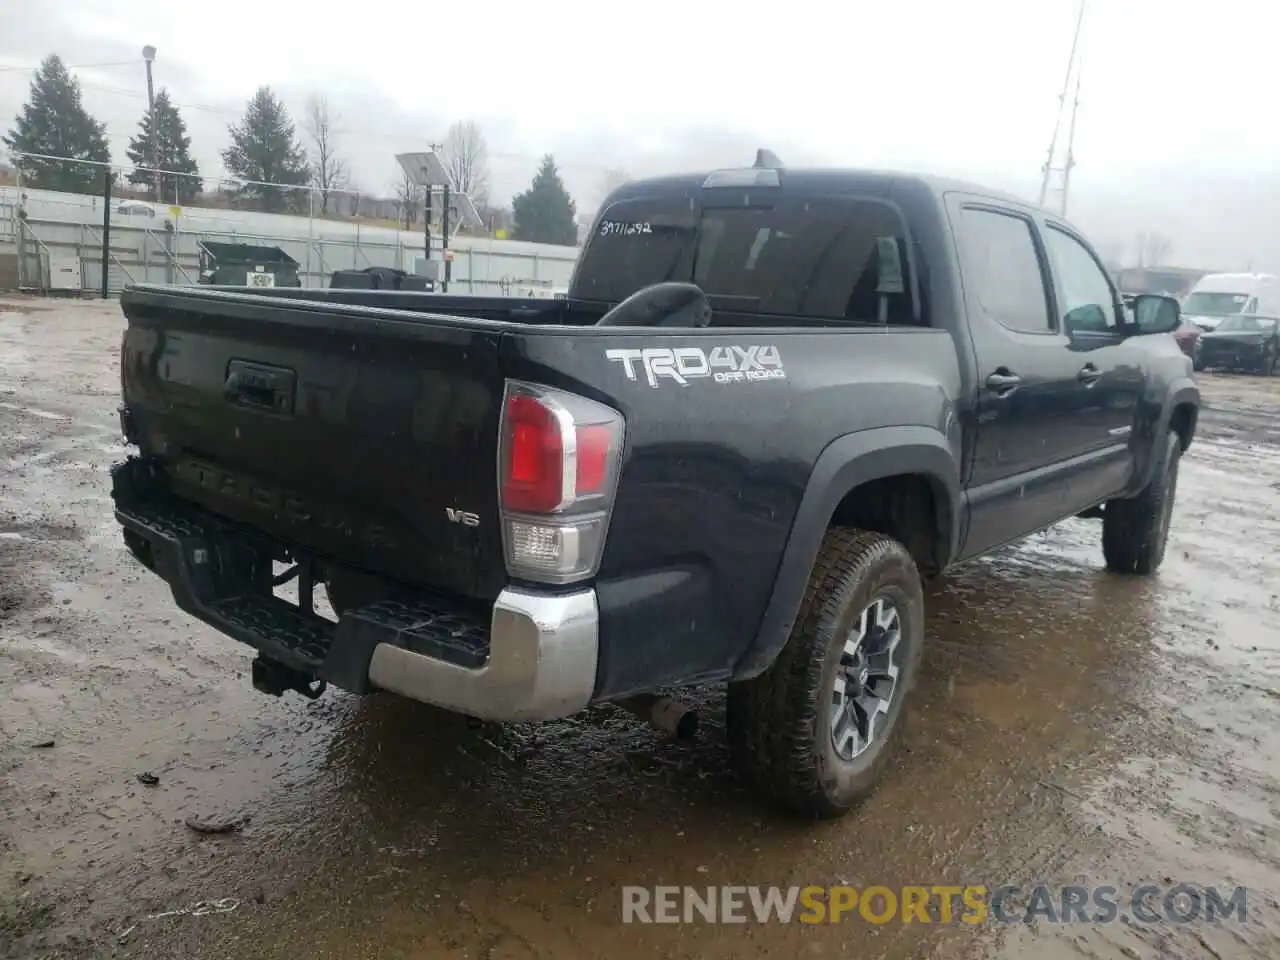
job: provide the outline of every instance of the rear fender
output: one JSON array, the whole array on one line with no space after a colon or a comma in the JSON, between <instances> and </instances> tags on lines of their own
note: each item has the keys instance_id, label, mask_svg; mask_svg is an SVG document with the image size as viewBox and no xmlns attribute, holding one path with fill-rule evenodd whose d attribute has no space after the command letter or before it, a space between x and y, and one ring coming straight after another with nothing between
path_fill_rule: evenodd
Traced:
<instances>
[{"instance_id":1,"label":"rear fender","mask_svg":"<svg viewBox=\"0 0 1280 960\"><path fill-rule=\"evenodd\" d=\"M766 671L786 643L797 617L817 553L835 510L848 493L864 483L897 475L912 474L927 476L934 489L940 566L944 566L957 554L962 505L958 463L943 433L924 426L898 426L862 431L835 439L819 456L798 510L774 583L774 589L756 637L736 665L731 679L742 680Z\"/></svg>"}]
</instances>

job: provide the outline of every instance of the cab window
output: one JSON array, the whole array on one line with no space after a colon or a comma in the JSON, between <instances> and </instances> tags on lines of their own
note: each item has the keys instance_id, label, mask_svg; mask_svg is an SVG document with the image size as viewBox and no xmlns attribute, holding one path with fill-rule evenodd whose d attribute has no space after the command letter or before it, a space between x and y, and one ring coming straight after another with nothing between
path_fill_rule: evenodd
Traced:
<instances>
[{"instance_id":1,"label":"cab window","mask_svg":"<svg viewBox=\"0 0 1280 960\"><path fill-rule=\"evenodd\" d=\"M1045 234L1047 247L1062 296L1062 329L1066 332L1103 332L1115 329L1117 325L1114 292L1105 272L1087 248L1072 235L1050 224Z\"/></svg>"}]
</instances>

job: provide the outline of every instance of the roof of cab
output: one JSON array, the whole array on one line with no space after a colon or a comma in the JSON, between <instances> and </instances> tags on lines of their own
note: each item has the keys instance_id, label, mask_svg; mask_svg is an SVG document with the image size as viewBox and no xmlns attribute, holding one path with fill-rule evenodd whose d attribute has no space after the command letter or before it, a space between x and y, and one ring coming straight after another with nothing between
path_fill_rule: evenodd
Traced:
<instances>
[{"instance_id":1,"label":"roof of cab","mask_svg":"<svg viewBox=\"0 0 1280 960\"><path fill-rule=\"evenodd\" d=\"M888 196L892 192L904 190L918 193L926 192L938 197L951 192L959 192L1027 209L1033 208L1026 200L976 184L932 175L885 170L826 168L784 168L780 169L783 190L823 190ZM670 175L634 181L621 186L610 195L606 205L623 200L643 198L663 194L684 195L701 189L704 182L714 171L707 171Z\"/></svg>"}]
</instances>

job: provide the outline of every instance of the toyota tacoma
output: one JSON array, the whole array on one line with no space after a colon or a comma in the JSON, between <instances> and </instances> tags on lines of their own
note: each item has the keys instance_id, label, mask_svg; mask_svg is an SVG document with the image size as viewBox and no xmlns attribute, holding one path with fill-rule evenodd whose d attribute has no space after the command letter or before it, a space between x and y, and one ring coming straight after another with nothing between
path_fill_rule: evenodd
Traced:
<instances>
[{"instance_id":1,"label":"toyota tacoma","mask_svg":"<svg viewBox=\"0 0 1280 960\"><path fill-rule=\"evenodd\" d=\"M601 208L564 299L508 299L365 290L260 290L131 286L123 292L122 431L137 451L112 471L114 511L133 556L167 582L183 611L256 650L252 680L264 692L386 691L495 722L546 720L688 684L726 681L729 748L743 772L767 794L806 817L839 816L867 794L894 753L926 640L922 580L1073 516L1100 518L1104 564L1119 574L1153 574L1164 556L1180 460L1195 434L1200 395L1172 333L1180 323L1176 300L1139 295L1128 312L1093 246L1065 220L989 189L917 175L785 168L763 150L753 167L645 180L618 188ZM316 606L321 584L333 613Z\"/></svg>"}]
</instances>

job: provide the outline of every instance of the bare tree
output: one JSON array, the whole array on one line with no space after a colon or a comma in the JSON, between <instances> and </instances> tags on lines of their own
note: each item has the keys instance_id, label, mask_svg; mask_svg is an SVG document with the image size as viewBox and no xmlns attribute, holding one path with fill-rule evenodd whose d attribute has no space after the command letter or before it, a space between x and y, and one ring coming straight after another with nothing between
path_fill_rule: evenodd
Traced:
<instances>
[{"instance_id":1,"label":"bare tree","mask_svg":"<svg viewBox=\"0 0 1280 960\"><path fill-rule=\"evenodd\" d=\"M1109 239L1095 243L1095 249L1107 268L1119 267L1124 259L1125 251L1125 243L1121 240Z\"/></svg>"},{"instance_id":2,"label":"bare tree","mask_svg":"<svg viewBox=\"0 0 1280 960\"><path fill-rule=\"evenodd\" d=\"M487 206L489 198L489 174L487 142L478 124L473 119L454 122L447 132L441 155L454 189L470 197L477 207Z\"/></svg>"},{"instance_id":3,"label":"bare tree","mask_svg":"<svg viewBox=\"0 0 1280 960\"><path fill-rule=\"evenodd\" d=\"M1136 266L1143 268L1166 265L1167 258L1172 248L1172 242L1168 237L1158 233L1145 231L1138 234L1135 240L1138 261Z\"/></svg>"},{"instance_id":4,"label":"bare tree","mask_svg":"<svg viewBox=\"0 0 1280 960\"><path fill-rule=\"evenodd\" d=\"M618 168L605 168L600 176L595 192L595 208L602 206L611 193L618 188L634 179L628 171Z\"/></svg>"},{"instance_id":5,"label":"bare tree","mask_svg":"<svg viewBox=\"0 0 1280 960\"><path fill-rule=\"evenodd\" d=\"M342 188L348 176L347 164L336 155L336 135L335 126L339 119L337 113L332 111L325 95L315 94L310 97L303 126L311 140L313 145L312 185L320 191L322 199L322 214L327 213L331 195Z\"/></svg>"},{"instance_id":6,"label":"bare tree","mask_svg":"<svg viewBox=\"0 0 1280 960\"><path fill-rule=\"evenodd\" d=\"M602 173L599 187L602 200L615 190L633 179L632 175L627 170L612 168L608 168Z\"/></svg>"},{"instance_id":7,"label":"bare tree","mask_svg":"<svg viewBox=\"0 0 1280 960\"><path fill-rule=\"evenodd\" d=\"M363 211L363 202L365 198L362 190L357 184L349 183L343 193L347 199L347 215L353 217L359 217Z\"/></svg>"},{"instance_id":8,"label":"bare tree","mask_svg":"<svg viewBox=\"0 0 1280 960\"><path fill-rule=\"evenodd\" d=\"M410 180L407 173L395 187L396 199L400 214L399 220L404 230L412 229L418 220L421 203L421 189Z\"/></svg>"}]
</instances>

